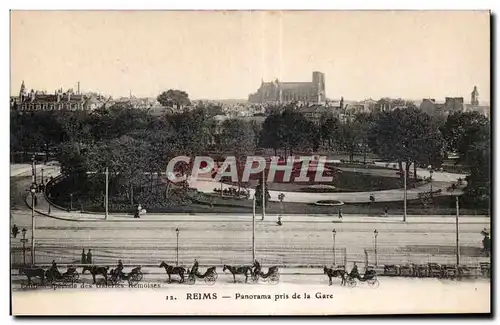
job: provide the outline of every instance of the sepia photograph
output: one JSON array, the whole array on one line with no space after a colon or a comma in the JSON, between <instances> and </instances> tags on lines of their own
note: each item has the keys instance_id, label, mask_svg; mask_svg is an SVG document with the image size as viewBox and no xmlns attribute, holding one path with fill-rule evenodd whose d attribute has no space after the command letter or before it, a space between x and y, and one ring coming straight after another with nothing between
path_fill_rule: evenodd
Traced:
<instances>
[{"instance_id":1,"label":"sepia photograph","mask_svg":"<svg viewBox=\"0 0 500 325\"><path fill-rule=\"evenodd\" d=\"M9 258L11 316L63 315L242 316L430 315L471 314L491 316L492 196L491 12L487 10L438 11L242 10L171 11L165 10L10 10L10 235Z\"/></svg>"}]
</instances>

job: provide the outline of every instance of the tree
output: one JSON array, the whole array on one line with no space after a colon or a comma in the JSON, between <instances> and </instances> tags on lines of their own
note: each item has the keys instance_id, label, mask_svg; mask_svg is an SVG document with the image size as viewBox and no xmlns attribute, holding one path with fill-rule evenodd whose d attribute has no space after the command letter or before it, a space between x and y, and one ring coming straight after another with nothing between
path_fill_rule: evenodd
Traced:
<instances>
[{"instance_id":1,"label":"tree","mask_svg":"<svg viewBox=\"0 0 500 325\"><path fill-rule=\"evenodd\" d=\"M482 140L484 135L484 126L489 124L488 119L484 116L477 112L456 112L455 114L449 115L445 123L441 128L441 131L446 141L447 150L458 153L460 158L458 162L465 162L471 159L467 159L467 154L472 146Z\"/></svg>"},{"instance_id":2,"label":"tree","mask_svg":"<svg viewBox=\"0 0 500 325\"><path fill-rule=\"evenodd\" d=\"M404 162L406 165L406 175L408 175L410 166L413 162L416 173L416 164L429 164L444 154L444 141L440 131L436 128L430 117L426 114L413 107L405 109L398 109L388 112L384 112L380 113L368 131L368 142L371 149L374 153L378 154L381 158L398 162L401 170Z\"/></svg>"},{"instance_id":3,"label":"tree","mask_svg":"<svg viewBox=\"0 0 500 325\"><path fill-rule=\"evenodd\" d=\"M489 206L490 201L491 183L491 168L490 164L491 160L491 136L489 123L486 123L479 129L476 135L475 142L469 145L469 149L465 155L467 164L469 165L470 173L466 178L467 185L464 191L465 199L474 205L478 205Z\"/></svg>"},{"instance_id":4,"label":"tree","mask_svg":"<svg viewBox=\"0 0 500 325\"><path fill-rule=\"evenodd\" d=\"M467 181L467 186L464 191L465 201L474 205L488 205L490 199L491 175L491 168L490 164L491 158L491 128L489 120L477 112L457 112L449 116L441 129L446 140L448 150L459 154L459 158L456 162L464 164L469 168L469 174L466 179Z\"/></svg>"},{"instance_id":5,"label":"tree","mask_svg":"<svg viewBox=\"0 0 500 325\"><path fill-rule=\"evenodd\" d=\"M191 105L188 94L185 91L173 89L169 89L168 91L164 92L157 96L157 100L161 105L172 108L181 109L185 106Z\"/></svg>"},{"instance_id":6,"label":"tree","mask_svg":"<svg viewBox=\"0 0 500 325\"><path fill-rule=\"evenodd\" d=\"M328 115L324 115L326 116L323 116L322 122L320 126L320 134L323 144L328 143L326 144L328 148L332 148L334 143L335 143L335 139L338 134L340 126L340 121L336 118L334 116Z\"/></svg>"},{"instance_id":7,"label":"tree","mask_svg":"<svg viewBox=\"0 0 500 325\"><path fill-rule=\"evenodd\" d=\"M227 119L222 124L221 144L225 152L230 152L235 156L236 160L238 180L238 192L240 191L241 179L245 165L243 161L245 157L255 152L255 135L252 127L250 123L236 119Z\"/></svg>"},{"instance_id":8,"label":"tree","mask_svg":"<svg viewBox=\"0 0 500 325\"><path fill-rule=\"evenodd\" d=\"M341 150L347 152L349 155L349 161L352 162L355 153L357 153L360 149L360 143L362 140L361 136L361 131L359 127L359 123L349 121L349 122L340 125L340 126L337 130L335 138L336 147Z\"/></svg>"},{"instance_id":9,"label":"tree","mask_svg":"<svg viewBox=\"0 0 500 325\"><path fill-rule=\"evenodd\" d=\"M282 121L281 114L272 114L267 117L264 122L262 126L262 130L260 134L260 140L259 142L261 147L274 149L275 155L277 155L277 150L283 146Z\"/></svg>"}]
</instances>

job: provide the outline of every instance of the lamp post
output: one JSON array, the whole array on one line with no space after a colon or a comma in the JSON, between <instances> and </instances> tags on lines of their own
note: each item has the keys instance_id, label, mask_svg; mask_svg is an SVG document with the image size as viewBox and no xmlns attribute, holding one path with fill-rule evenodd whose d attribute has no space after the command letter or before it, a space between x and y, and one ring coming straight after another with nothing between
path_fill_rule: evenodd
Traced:
<instances>
[{"instance_id":1,"label":"lamp post","mask_svg":"<svg viewBox=\"0 0 500 325\"><path fill-rule=\"evenodd\" d=\"M460 262L460 258L459 239L459 198L460 197L456 196L456 263L457 271L458 273Z\"/></svg>"},{"instance_id":2,"label":"lamp post","mask_svg":"<svg viewBox=\"0 0 500 325\"><path fill-rule=\"evenodd\" d=\"M377 247L377 242L378 232L376 228L374 231L374 246L375 262L375 266L378 266L378 262Z\"/></svg>"},{"instance_id":3,"label":"lamp post","mask_svg":"<svg viewBox=\"0 0 500 325\"><path fill-rule=\"evenodd\" d=\"M26 243L28 240L26 238L26 232L27 232L26 228L23 228L22 230L22 234L23 238L20 240L23 244L23 265L26 265Z\"/></svg>"},{"instance_id":4,"label":"lamp post","mask_svg":"<svg viewBox=\"0 0 500 325\"><path fill-rule=\"evenodd\" d=\"M252 261L254 261L256 260L255 241L255 227L256 209L256 195L254 195L253 200L253 208L252 227Z\"/></svg>"},{"instance_id":5,"label":"lamp post","mask_svg":"<svg viewBox=\"0 0 500 325\"><path fill-rule=\"evenodd\" d=\"M31 187L30 191L32 198L32 219L31 228L32 233L31 246L31 261L32 267L35 263L35 220L34 216L35 206L35 201L36 185L33 183Z\"/></svg>"},{"instance_id":6,"label":"lamp post","mask_svg":"<svg viewBox=\"0 0 500 325\"><path fill-rule=\"evenodd\" d=\"M176 231L177 242L176 247L176 265L178 265L179 261L179 228L177 227L175 231Z\"/></svg>"},{"instance_id":7,"label":"lamp post","mask_svg":"<svg viewBox=\"0 0 500 325\"><path fill-rule=\"evenodd\" d=\"M429 165L428 168L430 175L430 179L429 177L430 183L430 194L432 197L433 193L433 186L432 182L433 170L431 165Z\"/></svg>"},{"instance_id":8,"label":"lamp post","mask_svg":"<svg viewBox=\"0 0 500 325\"><path fill-rule=\"evenodd\" d=\"M41 170L41 183L43 184L44 183L43 176L44 169L42 167Z\"/></svg>"},{"instance_id":9,"label":"lamp post","mask_svg":"<svg viewBox=\"0 0 500 325\"><path fill-rule=\"evenodd\" d=\"M35 155L32 155L31 159L32 163L32 184L35 184L36 182L36 174L35 159Z\"/></svg>"},{"instance_id":10,"label":"lamp post","mask_svg":"<svg viewBox=\"0 0 500 325\"><path fill-rule=\"evenodd\" d=\"M73 208L73 193L70 193L70 210L74 209Z\"/></svg>"},{"instance_id":11,"label":"lamp post","mask_svg":"<svg viewBox=\"0 0 500 325\"><path fill-rule=\"evenodd\" d=\"M333 254L333 264L335 267L336 263L336 253L335 249L336 243L336 229L334 229L332 230L333 244L332 250Z\"/></svg>"}]
</instances>

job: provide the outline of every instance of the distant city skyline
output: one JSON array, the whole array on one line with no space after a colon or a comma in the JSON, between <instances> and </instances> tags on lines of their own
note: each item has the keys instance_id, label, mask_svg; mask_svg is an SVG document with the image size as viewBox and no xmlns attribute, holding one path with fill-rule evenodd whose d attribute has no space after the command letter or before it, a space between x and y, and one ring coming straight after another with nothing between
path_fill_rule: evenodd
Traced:
<instances>
[{"instance_id":1,"label":"distant city skyline","mask_svg":"<svg viewBox=\"0 0 500 325\"><path fill-rule=\"evenodd\" d=\"M156 97L162 90L181 89L187 92L191 99L245 99L259 87L262 80L309 81L312 71L325 72L326 96L331 99L343 98L353 100L387 97L417 100L432 98L443 102L445 97L462 97L468 103L473 86L478 86L480 103L490 102L490 30L489 11L396 12L392 11L313 11L170 12L164 11L11 11L11 95L17 96L22 80L28 89L44 90L50 93L59 88L75 88L79 80L82 92L98 92L115 98L129 96L130 92L137 97Z\"/></svg>"}]
</instances>

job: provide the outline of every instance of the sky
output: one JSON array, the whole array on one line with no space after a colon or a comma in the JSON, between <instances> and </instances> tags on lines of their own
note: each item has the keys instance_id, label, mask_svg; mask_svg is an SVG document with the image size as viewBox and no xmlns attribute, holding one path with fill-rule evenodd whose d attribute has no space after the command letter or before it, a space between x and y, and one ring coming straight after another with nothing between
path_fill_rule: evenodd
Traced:
<instances>
[{"instance_id":1,"label":"sky","mask_svg":"<svg viewBox=\"0 0 500 325\"><path fill-rule=\"evenodd\" d=\"M469 103L471 90L477 85L481 103L490 99L490 17L487 11L220 11L11 11L11 95L17 95L23 79L27 88L51 92L62 87L75 89L79 80L82 92L95 91L115 97L128 96L130 92L136 97L155 97L164 90L181 89L187 92L191 99L245 99L260 86L261 80L311 81L313 71L325 72L326 96L333 99L359 100L367 98L396 97L411 99L432 98L443 101L446 96L464 97Z\"/></svg>"}]
</instances>

